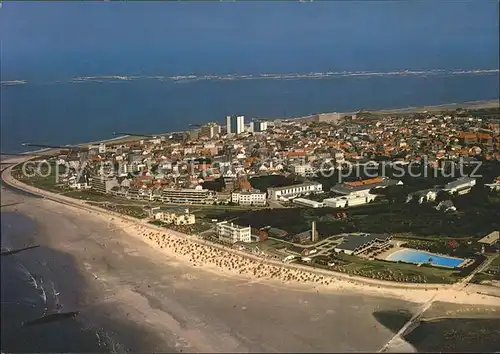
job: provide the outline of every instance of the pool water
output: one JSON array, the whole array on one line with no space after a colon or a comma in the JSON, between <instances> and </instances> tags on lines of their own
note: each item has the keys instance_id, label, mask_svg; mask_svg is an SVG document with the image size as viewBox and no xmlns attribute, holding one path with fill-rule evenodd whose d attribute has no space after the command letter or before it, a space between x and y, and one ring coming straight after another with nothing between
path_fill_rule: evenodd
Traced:
<instances>
[{"instance_id":1,"label":"pool water","mask_svg":"<svg viewBox=\"0 0 500 354\"><path fill-rule=\"evenodd\" d=\"M465 259L438 255L423 251L411 249L404 249L395 252L387 257L386 259L390 261L401 261L409 263L416 263L414 264L426 263L431 264L435 266L446 267L454 268L459 266Z\"/></svg>"}]
</instances>

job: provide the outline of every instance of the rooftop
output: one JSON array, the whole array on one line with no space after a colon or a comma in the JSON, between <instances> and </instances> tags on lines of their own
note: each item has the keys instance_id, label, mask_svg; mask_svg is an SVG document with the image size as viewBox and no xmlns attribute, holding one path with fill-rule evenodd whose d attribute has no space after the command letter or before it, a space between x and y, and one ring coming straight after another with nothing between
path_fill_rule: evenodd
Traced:
<instances>
[{"instance_id":1,"label":"rooftop","mask_svg":"<svg viewBox=\"0 0 500 354\"><path fill-rule=\"evenodd\" d=\"M351 182L347 182L336 185L331 188L331 191L336 192L342 194L351 194L349 193L380 187L384 187L398 184L399 181L383 177L374 178L360 181Z\"/></svg>"},{"instance_id":2,"label":"rooftop","mask_svg":"<svg viewBox=\"0 0 500 354\"><path fill-rule=\"evenodd\" d=\"M336 248L346 250L353 251L359 247L371 242L378 240L379 241L383 241L390 240L391 236L384 234L347 234L339 245L336 246Z\"/></svg>"},{"instance_id":3,"label":"rooftop","mask_svg":"<svg viewBox=\"0 0 500 354\"><path fill-rule=\"evenodd\" d=\"M478 243L484 243L482 244L492 245L499 240L500 232L500 231L494 231L484 237L479 240L478 239Z\"/></svg>"},{"instance_id":4,"label":"rooftop","mask_svg":"<svg viewBox=\"0 0 500 354\"><path fill-rule=\"evenodd\" d=\"M315 185L321 185L321 183L309 181L306 181L306 182L299 184L292 185L279 187L271 187L267 189L270 190L275 191L284 190L288 190L286 189L301 187Z\"/></svg>"}]
</instances>

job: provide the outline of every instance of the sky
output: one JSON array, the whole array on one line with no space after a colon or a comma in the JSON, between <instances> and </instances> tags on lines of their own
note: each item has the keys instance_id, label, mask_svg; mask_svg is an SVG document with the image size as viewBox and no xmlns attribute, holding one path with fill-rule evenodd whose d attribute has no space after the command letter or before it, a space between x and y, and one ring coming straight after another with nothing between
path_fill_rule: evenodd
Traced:
<instances>
[{"instance_id":1,"label":"sky","mask_svg":"<svg viewBox=\"0 0 500 354\"><path fill-rule=\"evenodd\" d=\"M251 71L264 70L266 62L273 68L279 68L279 62L293 61L300 57L312 63L310 67L324 67L326 62L333 62L332 66L350 68L349 62L365 67L361 61L368 61L373 54L373 64L387 62L404 69L405 58L420 56L423 67L439 65L453 56L466 56L463 66L475 62L480 66L491 66L498 62L498 1L483 0L463 1L426 1L335 1L306 3L250 1L242 2L84 2L80 1L48 2L6 2L0 10L0 33L2 41L3 74L9 76L9 72L36 66L38 62L50 66L50 62L59 67L74 63L75 68L101 66L105 68L122 65L124 70L137 71L138 67L123 62L134 60L146 67L161 68L160 62L169 62L173 71L186 72L216 68L217 62L224 61L228 68L238 71L236 60ZM184 69L175 61L185 61ZM404 54L404 58L391 60Z\"/></svg>"}]
</instances>

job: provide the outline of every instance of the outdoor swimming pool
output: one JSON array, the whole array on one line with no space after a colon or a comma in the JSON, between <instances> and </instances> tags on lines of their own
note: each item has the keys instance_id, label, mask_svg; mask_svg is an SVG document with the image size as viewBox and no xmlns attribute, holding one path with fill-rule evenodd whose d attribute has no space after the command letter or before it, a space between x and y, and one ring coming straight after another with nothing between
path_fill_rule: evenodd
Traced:
<instances>
[{"instance_id":1,"label":"outdoor swimming pool","mask_svg":"<svg viewBox=\"0 0 500 354\"><path fill-rule=\"evenodd\" d=\"M411 249L404 249L395 252L387 257L386 260L398 262L399 261L418 264L421 263L429 263L435 266L446 267L453 268L459 266L465 259L438 255L423 251Z\"/></svg>"}]
</instances>

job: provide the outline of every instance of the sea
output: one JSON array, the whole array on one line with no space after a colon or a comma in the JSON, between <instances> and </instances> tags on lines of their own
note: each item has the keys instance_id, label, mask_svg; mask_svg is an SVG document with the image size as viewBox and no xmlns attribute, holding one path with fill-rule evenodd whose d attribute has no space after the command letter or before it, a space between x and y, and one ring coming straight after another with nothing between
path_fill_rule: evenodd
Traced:
<instances>
[{"instance_id":1,"label":"sea","mask_svg":"<svg viewBox=\"0 0 500 354\"><path fill-rule=\"evenodd\" d=\"M0 10L0 32L2 37L1 94L1 151L24 152L23 142L46 144L73 144L112 138L114 132L155 133L184 130L191 124L200 124L212 121L223 123L226 115L243 114L248 122L254 118L298 117L321 112L348 112L364 109L398 108L495 99L499 98L499 41L498 2L486 0L479 2L443 2L439 1L405 2L373 1L289 2L164 2L143 4L139 2L99 3L5 3Z\"/></svg>"},{"instance_id":2,"label":"sea","mask_svg":"<svg viewBox=\"0 0 500 354\"><path fill-rule=\"evenodd\" d=\"M27 151L22 142L63 145L113 138L113 132L157 133L184 130L191 124L201 124L212 121L222 123L228 114L242 114L246 119L296 117L323 112L349 112L364 109L385 109L497 99L499 95L499 42L498 1L408 1L218 2L4 2L0 10L1 65L0 108L0 151L13 153ZM67 320L29 328L20 326L23 321L41 316L47 308L73 310L78 306L59 301L54 277L39 274L43 268L29 257L30 250L15 256L1 257L2 352L118 351L119 346L106 329L87 328L79 321ZM33 222L22 215L1 211L2 249L11 249L21 245L18 237L36 232ZM58 257L48 249L38 249L42 260Z\"/></svg>"},{"instance_id":3,"label":"sea","mask_svg":"<svg viewBox=\"0 0 500 354\"><path fill-rule=\"evenodd\" d=\"M0 289L1 313L0 349L3 353L68 352L79 353L124 353L138 350L145 344L133 338L138 333L128 325L103 319L91 318L93 302L92 292L87 292L88 286L71 256L44 246L9 255L5 255L0 258L1 285ZM38 245L47 236L34 220L20 212L14 207L8 211L2 210L0 215L1 243L2 252L24 248L28 245ZM43 316L60 313L66 313L80 311L76 317L64 318L31 326L26 324ZM2 183L2 188L8 189L10 193L17 193L29 198L40 198L34 195L17 190Z\"/></svg>"}]
</instances>

